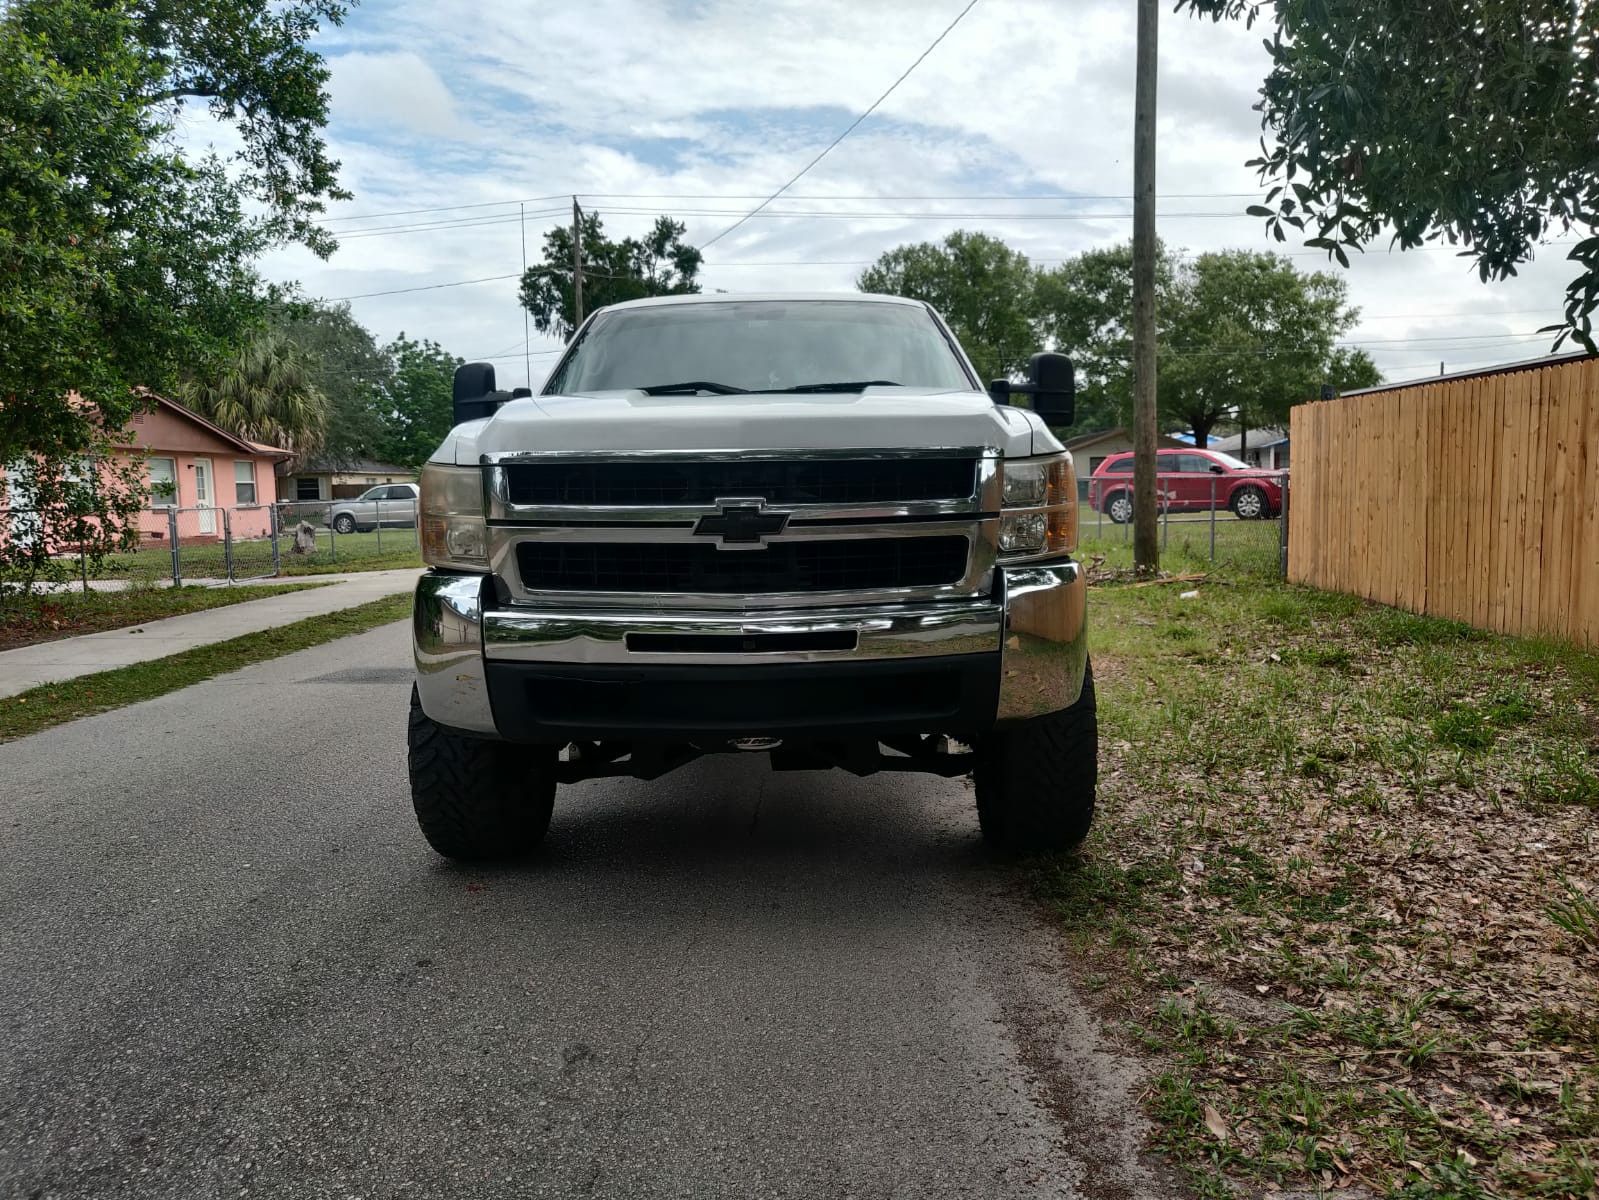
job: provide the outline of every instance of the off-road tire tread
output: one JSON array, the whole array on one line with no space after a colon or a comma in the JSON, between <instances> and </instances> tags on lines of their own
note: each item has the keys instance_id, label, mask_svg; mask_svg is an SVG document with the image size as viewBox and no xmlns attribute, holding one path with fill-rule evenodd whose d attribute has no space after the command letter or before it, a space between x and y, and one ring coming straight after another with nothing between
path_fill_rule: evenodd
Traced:
<instances>
[{"instance_id":1,"label":"off-road tire tread","mask_svg":"<svg viewBox=\"0 0 1599 1200\"><path fill-rule=\"evenodd\" d=\"M1090 830L1094 814L1098 764L1097 710L1091 664L1086 664L1080 698L1070 707L991 734L979 748L975 779L979 824L985 840L1005 853L1039 853L1071 849L1082 842Z\"/></svg>"},{"instance_id":2,"label":"off-road tire tread","mask_svg":"<svg viewBox=\"0 0 1599 1200\"><path fill-rule=\"evenodd\" d=\"M434 850L448 858L469 861L521 857L533 851L541 841L550 823L555 791L554 777L540 750L456 734L427 718L413 687L408 728L408 762L413 806L421 831Z\"/></svg>"}]
</instances>

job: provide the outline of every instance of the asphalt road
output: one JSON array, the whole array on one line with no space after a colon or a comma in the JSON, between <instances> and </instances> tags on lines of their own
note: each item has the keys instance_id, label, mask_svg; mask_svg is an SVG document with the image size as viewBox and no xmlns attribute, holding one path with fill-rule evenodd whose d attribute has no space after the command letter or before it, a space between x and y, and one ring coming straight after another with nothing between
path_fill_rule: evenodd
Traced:
<instances>
[{"instance_id":1,"label":"asphalt road","mask_svg":"<svg viewBox=\"0 0 1599 1200\"><path fill-rule=\"evenodd\" d=\"M653 784L600 780L562 791L545 853L520 867L461 870L432 855L413 825L404 772L407 643L395 625L0 747L0 1196L9 1197L714 1197L1158 1197L1170 1188L1135 1156L1134 1079L1098 1044L1014 875L982 854L966 785L932 778L770 773L763 759L709 759Z\"/></svg>"}]
</instances>

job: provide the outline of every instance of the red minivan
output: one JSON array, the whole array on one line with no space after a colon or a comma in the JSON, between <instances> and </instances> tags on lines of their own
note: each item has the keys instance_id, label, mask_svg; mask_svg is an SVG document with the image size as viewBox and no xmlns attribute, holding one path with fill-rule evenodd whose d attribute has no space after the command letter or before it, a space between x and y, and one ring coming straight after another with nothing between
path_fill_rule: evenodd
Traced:
<instances>
[{"instance_id":1,"label":"red minivan","mask_svg":"<svg viewBox=\"0 0 1599 1200\"><path fill-rule=\"evenodd\" d=\"M1213 507L1229 509L1240 519L1269 519L1282 512L1282 473L1263 471L1222 452L1199 449L1165 449L1158 451L1157 481L1162 505L1170 511L1204 511ZM1132 520L1133 453L1127 452L1108 457L1095 470L1089 482L1088 501L1091 507L1108 515L1117 524Z\"/></svg>"}]
</instances>

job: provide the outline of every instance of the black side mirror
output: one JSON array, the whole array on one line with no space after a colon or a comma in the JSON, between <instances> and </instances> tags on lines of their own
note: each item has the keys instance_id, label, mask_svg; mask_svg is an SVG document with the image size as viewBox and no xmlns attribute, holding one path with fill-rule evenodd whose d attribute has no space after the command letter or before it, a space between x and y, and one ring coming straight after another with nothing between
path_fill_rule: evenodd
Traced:
<instances>
[{"instance_id":1,"label":"black side mirror","mask_svg":"<svg viewBox=\"0 0 1599 1200\"><path fill-rule=\"evenodd\" d=\"M1054 426L1072 424L1075 408L1075 378L1073 364L1067 355L1051 352L1042 352L1032 356L1029 362L1026 383L1016 384L1006 380L995 380L990 387L990 393L997 403L1008 403L1010 396L1017 394L1031 395L1033 399L1032 409Z\"/></svg>"},{"instance_id":2,"label":"black side mirror","mask_svg":"<svg viewBox=\"0 0 1599 1200\"><path fill-rule=\"evenodd\" d=\"M1226 470L1222 465L1213 463L1209 468L1209 472L1216 474L1225 474Z\"/></svg>"},{"instance_id":3,"label":"black side mirror","mask_svg":"<svg viewBox=\"0 0 1599 1200\"><path fill-rule=\"evenodd\" d=\"M453 379L453 420L457 424L490 416L502 404L511 398L510 393L495 391L495 371L491 363L466 363L456 369Z\"/></svg>"}]
</instances>

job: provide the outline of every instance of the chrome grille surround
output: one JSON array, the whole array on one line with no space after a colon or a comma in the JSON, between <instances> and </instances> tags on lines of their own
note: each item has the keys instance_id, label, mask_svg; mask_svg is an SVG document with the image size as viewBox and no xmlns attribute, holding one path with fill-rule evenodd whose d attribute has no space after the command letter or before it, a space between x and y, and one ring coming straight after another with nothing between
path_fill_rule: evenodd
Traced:
<instances>
[{"instance_id":1,"label":"chrome grille surround","mask_svg":"<svg viewBox=\"0 0 1599 1200\"><path fill-rule=\"evenodd\" d=\"M617 607L636 611L781 609L965 599L990 593L997 556L1000 500L999 456L987 448L941 448L918 450L821 450L618 452L601 453L523 452L484 456L491 571L503 582L511 605L546 607ZM883 591L783 592L745 594L540 591L523 586L515 547L528 540L597 544L678 543L705 546L707 538L693 533L698 521L721 511L718 505L669 506L519 505L509 502L505 464L543 460L606 462L641 460L688 462L721 459L800 459L821 457L864 460L915 457L962 458L976 462L971 495L932 500L772 505L791 516L784 531L764 538L766 544L851 539L966 536L969 544L966 573L957 581L937 586L897 588Z\"/></svg>"}]
</instances>

